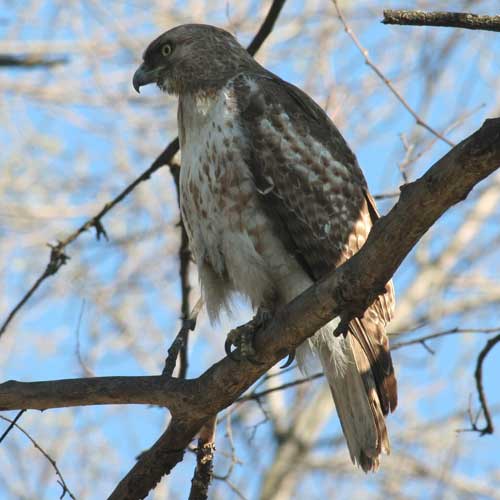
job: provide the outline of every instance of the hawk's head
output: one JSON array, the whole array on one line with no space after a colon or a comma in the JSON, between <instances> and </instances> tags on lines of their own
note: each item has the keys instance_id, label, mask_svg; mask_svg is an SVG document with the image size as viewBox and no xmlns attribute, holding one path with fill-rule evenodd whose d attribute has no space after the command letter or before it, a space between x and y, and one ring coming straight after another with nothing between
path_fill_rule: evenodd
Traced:
<instances>
[{"instance_id":1,"label":"hawk's head","mask_svg":"<svg viewBox=\"0 0 500 500\"><path fill-rule=\"evenodd\" d=\"M177 95L185 93L209 92L220 88L232 77L238 73L245 70L261 68L258 64L237 41L229 32L213 26L198 24L185 24L169 30L150 43L143 55L143 62L134 74L133 83L135 90L139 92L140 87L154 82L164 91Z\"/></svg>"}]
</instances>

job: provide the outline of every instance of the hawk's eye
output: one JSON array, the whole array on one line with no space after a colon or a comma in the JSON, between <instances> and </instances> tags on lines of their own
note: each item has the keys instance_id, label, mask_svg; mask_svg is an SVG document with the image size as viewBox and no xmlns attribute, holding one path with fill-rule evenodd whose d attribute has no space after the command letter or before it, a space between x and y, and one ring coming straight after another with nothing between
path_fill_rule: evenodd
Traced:
<instances>
[{"instance_id":1,"label":"hawk's eye","mask_svg":"<svg viewBox=\"0 0 500 500\"><path fill-rule=\"evenodd\" d=\"M161 51L162 56L167 57L171 54L173 49L172 48L171 44L167 43L163 45L162 44Z\"/></svg>"}]
</instances>

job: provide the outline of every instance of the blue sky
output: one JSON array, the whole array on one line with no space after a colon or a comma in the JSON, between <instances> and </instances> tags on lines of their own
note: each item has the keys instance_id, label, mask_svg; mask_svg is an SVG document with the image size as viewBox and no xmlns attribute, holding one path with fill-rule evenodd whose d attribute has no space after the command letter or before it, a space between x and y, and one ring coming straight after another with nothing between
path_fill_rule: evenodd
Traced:
<instances>
[{"instance_id":1,"label":"blue sky","mask_svg":"<svg viewBox=\"0 0 500 500\"><path fill-rule=\"evenodd\" d=\"M70 65L55 72L40 70L28 74L19 70L2 70L0 84L5 114L12 122L0 136L5 160L16 153L11 144L27 139L30 167L19 164L18 175L35 175L32 184L51 185L71 190L71 205L87 207L91 200L108 200L145 169L175 133L175 100L163 100L156 89L146 89L141 99L133 95L130 81L141 54L125 46L111 57L95 57L99 70L106 75L122 71L108 88L95 87L88 59L79 60L80 53L70 51ZM153 259L172 244L164 236L147 243L134 254L112 245L114 239L152 228L157 220L152 215L151 204L159 211L165 228L176 221L176 205L160 206L170 180L167 171L157 174L104 220L112 242L96 242L91 234L83 236L70 251L72 268L92 263L92 281L76 281L66 268L49 280L9 330L9 357L1 367L2 379L35 380L81 376L81 369L75 362L75 333L83 302L85 310L78 330L83 354L99 341L108 346L120 335L115 323L104 316L95 322L99 310L86 299L86 288L96 283L106 287L142 251ZM398 43L403 45L416 28L382 26L372 10L352 12L359 38L404 93L406 99L438 130L443 130L468 110L476 112L447 136L457 142L479 127L487 116L498 116L499 105L494 101L500 70L493 54L498 54L500 42L496 33L463 32L448 55L444 72L439 66L439 52L449 40L449 31L443 29L429 39L427 30L421 30L413 58L387 59L384 47L388 30L396 30ZM319 98L328 82L335 81L347 107L353 98L344 92L347 87L361 105L340 113L343 133L355 150L373 193L397 191L401 178L397 165L405 154L400 136L427 135L427 131L415 128L414 120L375 77L369 86L365 76L371 71L346 35L324 56L331 71L328 78L319 72L313 88ZM110 443L114 451L109 477L100 477L99 490L93 498L101 498L134 463L134 457L154 441L165 426L166 412L156 408L134 407L63 409L24 415L21 424L37 433L38 440L50 447L68 416L90 451ZM394 352L401 386L423 391L420 401L408 401L402 393L402 407L415 407L420 417L432 421L453 411L464 412L462 427L467 425L465 413L470 395L477 406L473 375L476 357L487 337L447 337L430 343L436 354L432 357L419 345ZM57 3L45 0L34 14L35 21L22 23L21 12L30 2L6 2L0 18L0 40L51 40L70 42L79 40ZM278 55L267 54L267 66L282 77L303 87L307 60L314 60L312 37L324 20L322 7L307 22L304 31L290 36L278 28L269 41ZM77 72L87 95L99 97L117 88L128 108L93 105L82 102L57 104L41 101L22 92L3 91L2 83L33 81L48 89L62 78L71 82L71 71ZM146 317L165 332L174 332L178 323L177 304L164 304L162 286L179 298L175 259L164 265L158 259L158 287L150 287L147 275L142 302ZM21 273L7 263L2 264L2 318L46 263L46 247L35 249L20 244L10 256L27 264ZM455 435L461 446L471 450L471 457L458 460L455 469L470 477L499 476L498 435L480 438L472 432ZM269 425L258 426L254 441L249 443L248 431L239 429L235 442L245 464L258 462L258 473L247 483L249 497L255 498L260 486L260 475L272 457L272 430ZM414 336L454 327L500 327L499 310L493 305L467 317L447 317L417 331ZM108 349L92 367L98 375L147 373L142 365L124 350ZM129 2L123 9L123 16L140 16L140 21L127 35L147 43L161 31L155 18L139 3ZM429 253L438 254L461 222L465 208L455 207L436 225L427 243ZM192 347L190 377L205 371L211 361L222 355L222 334L219 346L202 334ZM500 351L496 348L485 363L485 389L491 406L499 408ZM136 342L151 353L152 363L160 370L169 338L159 346L146 329L138 332ZM103 23L111 22L104 11L97 14L84 1L81 11L82 34L90 37ZM70 449L56 459L69 484L77 485L81 456ZM182 21L215 22L224 25L235 6L220 1L207 18L199 19L181 7ZM401 296L418 273L412 253L395 277L396 288ZM410 178L415 178L449 149L439 140L413 167ZM189 456L175 471L171 481L179 496L192 475L193 459ZM90 211L56 222L57 234L46 235L48 240L67 234L94 212ZM50 190L28 193L22 194L25 203L50 205ZM121 143L131 164L127 175L114 175L114 167L121 159L117 146ZM132 115L156 118L148 123L157 130L144 132L126 121ZM283 24L300 14L302 2L288 2L283 13ZM29 143L28 130L39 131L46 141L57 141L53 156L44 142ZM492 251L485 267L491 278L498 278L499 254ZM498 222L491 220L481 235L481 242L498 235ZM9 220L0 218L0 243L13 235ZM142 132L150 143L149 152L138 151L132 141ZM304 61L278 57L281 51L303 49ZM407 485L413 498L427 498L425 485ZM389 420L397 435L400 426L408 425L408 418L396 415ZM429 78L436 80L437 96L426 105ZM303 488L328 479L321 473L308 476ZM329 436L340 432L334 412L326 431ZM236 467L234 481L244 480L249 470L244 465ZM481 2L481 12L492 13L497 9L496 2ZM372 475L363 480L367 488L376 491L378 478ZM249 428L263 417L253 408L248 417ZM366 2L369 8L397 6L397 2ZM54 479L44 494L49 499L59 491ZM0 204L16 201L21 194L13 189ZM425 391L437 380L449 382L430 394ZM117 34L112 28L100 41L116 42ZM379 203L382 213L390 209L393 199ZM330 8L332 31L341 29ZM446 8L463 7L463 2L443 2ZM249 12L260 12L260 2L251 2ZM68 279L66 295L55 284ZM211 330L206 320L201 320L201 333ZM224 320L223 326L214 328L221 334L232 320ZM68 112L87 123L69 121ZM220 449L228 448L222 429ZM285 381L299 376L295 371L283 377ZM245 30L241 40L247 43L250 31ZM44 351L44 337L51 338ZM467 269L451 270L466 275ZM263 450L256 460L255 448ZM77 152L80 164L72 163ZM39 170L30 165L39 161ZM21 436L8 436L21 442Z\"/></svg>"}]
</instances>

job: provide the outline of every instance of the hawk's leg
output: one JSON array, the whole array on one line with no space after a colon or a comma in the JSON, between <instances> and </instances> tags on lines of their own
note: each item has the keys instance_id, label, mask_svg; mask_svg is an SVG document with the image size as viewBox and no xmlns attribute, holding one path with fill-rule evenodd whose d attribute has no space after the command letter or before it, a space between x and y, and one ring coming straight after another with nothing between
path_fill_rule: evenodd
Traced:
<instances>
[{"instance_id":1,"label":"hawk's leg","mask_svg":"<svg viewBox=\"0 0 500 500\"><path fill-rule=\"evenodd\" d=\"M260 364L255 358L256 353L254 345L254 334L260 329L265 327L273 317L273 310L263 306L258 309L253 319L247 323L236 328L230 331L226 338L225 347L226 354L232 359L236 361L240 361L244 359L254 364ZM231 351L232 345L238 350Z\"/></svg>"}]
</instances>

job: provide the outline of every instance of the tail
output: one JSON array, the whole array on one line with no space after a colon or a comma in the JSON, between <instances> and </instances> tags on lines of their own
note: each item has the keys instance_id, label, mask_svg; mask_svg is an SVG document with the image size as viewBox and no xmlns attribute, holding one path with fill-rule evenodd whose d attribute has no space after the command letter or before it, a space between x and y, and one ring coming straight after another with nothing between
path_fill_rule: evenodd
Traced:
<instances>
[{"instance_id":1,"label":"tail","mask_svg":"<svg viewBox=\"0 0 500 500\"><path fill-rule=\"evenodd\" d=\"M315 349L319 357L333 397L343 431L353 463L359 465L365 472L376 471L379 465L381 453L390 454L390 445L384 417L390 410L394 410L396 398L396 381L392 369L387 373L383 380L380 380L380 367L374 366L378 361L369 359L355 335L349 333L345 339L341 337L317 344ZM393 401L394 405L387 405L385 401Z\"/></svg>"}]
</instances>

